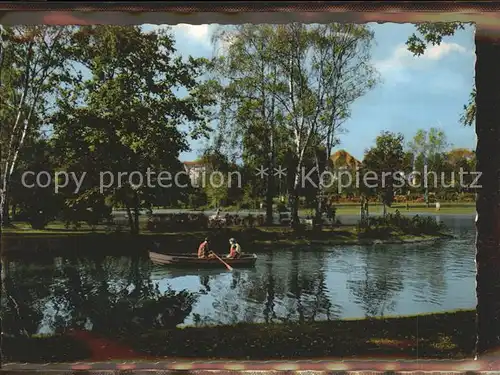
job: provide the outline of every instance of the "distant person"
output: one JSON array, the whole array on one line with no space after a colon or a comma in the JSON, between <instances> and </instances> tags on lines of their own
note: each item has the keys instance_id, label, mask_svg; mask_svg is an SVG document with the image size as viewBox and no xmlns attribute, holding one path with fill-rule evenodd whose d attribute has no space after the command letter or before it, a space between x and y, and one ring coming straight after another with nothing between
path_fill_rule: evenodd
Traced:
<instances>
[{"instance_id":1,"label":"distant person","mask_svg":"<svg viewBox=\"0 0 500 375\"><path fill-rule=\"evenodd\" d=\"M200 245L198 249L198 258L202 259L209 258L213 258L214 256L212 252L209 248L209 242L208 238L205 238L203 242Z\"/></svg>"},{"instance_id":2,"label":"distant person","mask_svg":"<svg viewBox=\"0 0 500 375\"><path fill-rule=\"evenodd\" d=\"M230 251L228 256L227 257L227 258L232 259L236 259L240 257L242 252L241 250L241 246L238 244L234 238L232 238L229 240L230 246Z\"/></svg>"}]
</instances>

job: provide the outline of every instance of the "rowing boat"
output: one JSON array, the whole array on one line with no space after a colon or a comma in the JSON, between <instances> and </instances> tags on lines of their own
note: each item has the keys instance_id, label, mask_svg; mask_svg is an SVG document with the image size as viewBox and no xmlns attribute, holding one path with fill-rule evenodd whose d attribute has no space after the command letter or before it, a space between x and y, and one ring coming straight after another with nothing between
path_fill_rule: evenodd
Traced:
<instances>
[{"instance_id":1,"label":"rowing boat","mask_svg":"<svg viewBox=\"0 0 500 375\"><path fill-rule=\"evenodd\" d=\"M225 267L225 265L219 260L215 258L211 259L202 259L198 258L197 254L164 254L150 251L149 256L152 262L156 264L162 265L189 266L193 266L201 268L208 267ZM233 259L222 257L222 259L233 268L254 267L258 256L254 254L245 254L240 257L241 258Z\"/></svg>"}]
</instances>

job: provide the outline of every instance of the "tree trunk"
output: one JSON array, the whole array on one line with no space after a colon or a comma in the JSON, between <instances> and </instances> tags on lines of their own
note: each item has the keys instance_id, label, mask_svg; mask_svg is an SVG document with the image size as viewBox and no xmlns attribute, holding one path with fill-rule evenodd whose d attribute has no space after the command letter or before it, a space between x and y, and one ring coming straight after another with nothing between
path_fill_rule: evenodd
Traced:
<instances>
[{"instance_id":1,"label":"tree trunk","mask_svg":"<svg viewBox=\"0 0 500 375\"><path fill-rule=\"evenodd\" d=\"M365 198L362 194L361 196L360 203L360 223L362 227L365 227L366 225L366 213L365 208L366 210Z\"/></svg>"},{"instance_id":2,"label":"tree trunk","mask_svg":"<svg viewBox=\"0 0 500 375\"><path fill-rule=\"evenodd\" d=\"M290 199L291 211L291 227L295 229L299 227L300 223L299 214L298 215L299 207L299 197L300 175L300 171L299 173L300 168L298 168L296 173L292 190L289 195Z\"/></svg>"},{"instance_id":3,"label":"tree trunk","mask_svg":"<svg viewBox=\"0 0 500 375\"><path fill-rule=\"evenodd\" d=\"M134 230L133 234L139 234L139 217L140 213L139 210L140 205L139 196L137 192L138 191L134 191Z\"/></svg>"},{"instance_id":4,"label":"tree trunk","mask_svg":"<svg viewBox=\"0 0 500 375\"><path fill-rule=\"evenodd\" d=\"M300 222L299 215L298 216L299 204L299 196L295 187L291 193L290 192L291 220L291 224L292 228L296 228L299 226Z\"/></svg>"},{"instance_id":5,"label":"tree trunk","mask_svg":"<svg viewBox=\"0 0 500 375\"><path fill-rule=\"evenodd\" d=\"M10 223L9 211L9 207L8 192L6 188L5 190L1 192L0 197L0 209L1 221L0 221L2 228Z\"/></svg>"},{"instance_id":6,"label":"tree trunk","mask_svg":"<svg viewBox=\"0 0 500 375\"><path fill-rule=\"evenodd\" d=\"M126 208L128 219L130 231L131 234L134 234L135 227L134 223L133 214L132 216L132 211L129 205L127 203Z\"/></svg>"},{"instance_id":7,"label":"tree trunk","mask_svg":"<svg viewBox=\"0 0 500 375\"><path fill-rule=\"evenodd\" d=\"M273 176L268 176L267 186L266 201L266 224L268 225L272 225L273 221L273 201L274 181Z\"/></svg>"},{"instance_id":8,"label":"tree trunk","mask_svg":"<svg viewBox=\"0 0 500 375\"><path fill-rule=\"evenodd\" d=\"M273 130L271 130L271 137L270 144L271 154L269 162L269 168L267 178L266 203L266 225L272 225L273 221L273 200L275 193L275 189L274 170L275 166L274 151L274 146L273 133L272 135Z\"/></svg>"},{"instance_id":9,"label":"tree trunk","mask_svg":"<svg viewBox=\"0 0 500 375\"><path fill-rule=\"evenodd\" d=\"M322 228L323 218L322 220L323 214L322 216L323 210L323 193L322 189L319 185L318 187L316 197L316 202L314 223L314 228L316 229L320 229Z\"/></svg>"},{"instance_id":10,"label":"tree trunk","mask_svg":"<svg viewBox=\"0 0 500 375\"><path fill-rule=\"evenodd\" d=\"M476 224L477 231L476 248L477 282L477 344L476 349L478 356L500 347L500 174L500 112L498 104L500 101L500 72L496 67L495 62L500 61L500 38L482 36L480 29L476 33L476 81L477 93L476 102L477 108L476 121L477 149L476 153L477 161L476 170L481 173L476 204L477 209Z\"/></svg>"},{"instance_id":11,"label":"tree trunk","mask_svg":"<svg viewBox=\"0 0 500 375\"><path fill-rule=\"evenodd\" d=\"M329 153L325 153L325 159L321 165L317 154L315 157L315 164L317 169L318 175L318 185L316 189L316 202L314 224L314 229L321 229L323 225L323 212L325 207L324 202L324 191L322 182L322 177L323 173L327 170L326 167Z\"/></svg>"}]
</instances>

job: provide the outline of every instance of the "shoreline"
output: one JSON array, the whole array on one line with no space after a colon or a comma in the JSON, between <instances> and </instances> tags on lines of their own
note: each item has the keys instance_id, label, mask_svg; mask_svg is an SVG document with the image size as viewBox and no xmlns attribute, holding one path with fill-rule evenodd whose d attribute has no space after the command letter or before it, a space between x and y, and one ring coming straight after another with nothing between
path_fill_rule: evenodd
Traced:
<instances>
[{"instance_id":1,"label":"shoreline","mask_svg":"<svg viewBox=\"0 0 500 375\"><path fill-rule=\"evenodd\" d=\"M378 359L382 356L390 356L403 359L463 359L472 358L475 345L475 310L471 309L405 316L335 320L305 323L240 323L233 325L177 328L131 332L121 336L99 335L90 332L77 338L69 332L65 335L35 335L29 338L4 338L5 363L27 362L32 363L81 361L92 360L92 341L109 342L115 347L130 348L138 360L153 359L193 358L211 360L239 359L250 360L265 360L338 358L342 359L369 358ZM109 360L118 360L117 354L110 354ZM100 358L105 357L106 348L101 348Z\"/></svg>"},{"instance_id":2,"label":"shoreline","mask_svg":"<svg viewBox=\"0 0 500 375\"><path fill-rule=\"evenodd\" d=\"M297 233L281 227L231 228L185 232L156 233L146 232L135 235L128 233L53 230L35 231L9 230L1 234L2 250L2 255L13 254L36 254L53 253L62 254L76 252L83 255L96 253L123 254L137 254L154 249L154 242L160 246L174 248L177 253L196 252L196 248L203 239L208 236L215 248L226 249L228 237L236 237L242 245L243 251L248 253L311 246L363 246L430 243L445 239L455 238L452 234L444 233L433 235L410 235L398 233L394 233L384 238L359 237L354 226L341 226L331 230L324 230L320 232L309 231Z\"/></svg>"},{"instance_id":3,"label":"shoreline","mask_svg":"<svg viewBox=\"0 0 500 375\"><path fill-rule=\"evenodd\" d=\"M121 342L125 343L149 356L161 356L173 352L178 357L204 356L208 359L252 359L263 360L296 358L296 353L301 353L301 357L318 358L330 356L345 358L354 358L360 356L376 358L382 355L393 355L411 358L449 358L460 359L472 357L475 344L475 310L455 310L446 312L412 315L371 318L345 319L305 323L242 323L231 325L200 327L191 327L152 331L145 334L124 338ZM177 344L188 341L192 344L184 347ZM217 347L213 348L213 342L217 342ZM456 327L461 327L461 331L457 332Z\"/></svg>"}]
</instances>

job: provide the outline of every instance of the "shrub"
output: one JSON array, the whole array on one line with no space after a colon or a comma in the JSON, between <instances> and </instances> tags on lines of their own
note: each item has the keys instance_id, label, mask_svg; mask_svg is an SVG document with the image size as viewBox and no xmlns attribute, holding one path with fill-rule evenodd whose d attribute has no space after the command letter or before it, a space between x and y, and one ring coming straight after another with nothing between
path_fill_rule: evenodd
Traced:
<instances>
[{"instance_id":1,"label":"shrub","mask_svg":"<svg viewBox=\"0 0 500 375\"><path fill-rule=\"evenodd\" d=\"M358 233L365 236L375 236L383 238L387 237L393 232L399 232L404 234L417 235L435 235L441 233L446 228L442 222L437 222L433 217L427 216L421 216L417 215L412 217L404 216L397 210L394 214L389 214L384 217L369 217L365 223L358 222Z\"/></svg>"}]
</instances>

